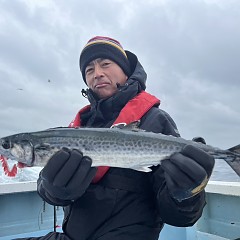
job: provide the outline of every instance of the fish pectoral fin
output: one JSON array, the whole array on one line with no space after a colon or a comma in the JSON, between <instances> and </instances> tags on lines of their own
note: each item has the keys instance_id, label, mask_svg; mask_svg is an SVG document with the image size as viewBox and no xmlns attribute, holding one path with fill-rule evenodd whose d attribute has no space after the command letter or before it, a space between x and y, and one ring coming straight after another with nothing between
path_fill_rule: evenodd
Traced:
<instances>
[{"instance_id":1,"label":"fish pectoral fin","mask_svg":"<svg viewBox=\"0 0 240 240\"><path fill-rule=\"evenodd\" d=\"M143 172L150 172L153 170L149 167L151 166L139 166L135 168L132 169Z\"/></svg>"},{"instance_id":2,"label":"fish pectoral fin","mask_svg":"<svg viewBox=\"0 0 240 240\"><path fill-rule=\"evenodd\" d=\"M37 150L46 150L50 149L51 145L50 147L50 144L44 143L40 143L42 144L38 144L34 147L36 151Z\"/></svg>"}]
</instances>

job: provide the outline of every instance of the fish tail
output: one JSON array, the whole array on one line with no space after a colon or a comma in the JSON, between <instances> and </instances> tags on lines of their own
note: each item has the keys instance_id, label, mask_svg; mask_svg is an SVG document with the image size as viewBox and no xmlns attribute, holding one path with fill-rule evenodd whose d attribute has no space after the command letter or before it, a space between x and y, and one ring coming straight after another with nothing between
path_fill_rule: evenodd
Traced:
<instances>
[{"instance_id":1,"label":"fish tail","mask_svg":"<svg viewBox=\"0 0 240 240\"><path fill-rule=\"evenodd\" d=\"M235 146L231 148L230 148L226 151L228 154L229 155L230 153L231 157L230 158L226 158L225 160L230 166L238 175L240 178L240 144L239 144Z\"/></svg>"},{"instance_id":2,"label":"fish tail","mask_svg":"<svg viewBox=\"0 0 240 240\"><path fill-rule=\"evenodd\" d=\"M237 155L240 154L240 144L237 145L229 149L228 150L233 153L236 153Z\"/></svg>"}]
</instances>

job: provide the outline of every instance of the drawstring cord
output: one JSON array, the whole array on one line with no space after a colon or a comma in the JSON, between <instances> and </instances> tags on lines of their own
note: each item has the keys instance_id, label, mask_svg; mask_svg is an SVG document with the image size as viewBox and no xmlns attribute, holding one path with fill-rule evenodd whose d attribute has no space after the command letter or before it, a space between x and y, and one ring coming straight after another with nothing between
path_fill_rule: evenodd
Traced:
<instances>
[{"instance_id":1,"label":"drawstring cord","mask_svg":"<svg viewBox=\"0 0 240 240\"><path fill-rule=\"evenodd\" d=\"M83 89L82 88L81 93L84 98L88 98L87 94L87 90Z\"/></svg>"}]
</instances>

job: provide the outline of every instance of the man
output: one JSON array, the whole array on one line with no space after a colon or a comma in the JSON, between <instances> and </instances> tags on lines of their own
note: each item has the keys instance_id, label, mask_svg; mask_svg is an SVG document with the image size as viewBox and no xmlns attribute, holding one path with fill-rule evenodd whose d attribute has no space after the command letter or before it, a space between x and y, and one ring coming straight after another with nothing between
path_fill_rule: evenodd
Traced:
<instances>
[{"instance_id":1,"label":"man","mask_svg":"<svg viewBox=\"0 0 240 240\"><path fill-rule=\"evenodd\" d=\"M64 206L65 215L63 225L63 233L50 233L46 236L37 239L110 240L157 240L164 223L180 227L193 225L200 217L205 204L205 197L204 188L211 174L214 164L214 159L206 153L201 150L191 146L186 146L181 153L174 154L160 165L152 168L152 172L148 173L127 169L104 167L91 167L92 160L77 150L63 149L54 155L40 173L38 181L38 191L41 197L50 204ZM69 127L93 127L107 128L120 123L129 123L140 120L139 127L147 131L169 135L179 136L176 125L170 116L159 108L160 101L155 97L145 92L146 74L135 54L124 50L119 42L111 38L98 36L89 40L80 55L80 68L83 79L89 88L83 91L83 95L87 97L90 104L79 111ZM176 193L186 197L180 199L176 199ZM188 190L195 189L186 195Z\"/></svg>"}]
</instances>

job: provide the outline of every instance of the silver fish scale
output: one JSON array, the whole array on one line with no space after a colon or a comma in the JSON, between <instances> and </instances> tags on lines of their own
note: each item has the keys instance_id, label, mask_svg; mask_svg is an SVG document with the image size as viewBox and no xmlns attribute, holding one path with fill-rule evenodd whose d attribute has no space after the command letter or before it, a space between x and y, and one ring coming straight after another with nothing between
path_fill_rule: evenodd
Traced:
<instances>
[{"instance_id":1,"label":"silver fish scale","mask_svg":"<svg viewBox=\"0 0 240 240\"><path fill-rule=\"evenodd\" d=\"M185 145L193 145L202 149L215 157L224 159L240 177L240 145L237 145L227 150L223 150L207 145L171 136L167 136L159 133L152 133L134 129L130 130L129 127L122 129L94 128L81 128L77 129L69 128L56 128L43 131L27 133L22 133L9 136L0 139L0 154L29 166L45 166L48 160L60 149L64 147L71 149L77 149L83 152L83 154L89 156L93 161L93 166L107 166L125 168L130 168L141 171L149 171L149 166L158 165L160 161L168 157L175 152L181 151Z\"/></svg>"},{"instance_id":2,"label":"silver fish scale","mask_svg":"<svg viewBox=\"0 0 240 240\"><path fill-rule=\"evenodd\" d=\"M14 154L13 158L30 166L45 166L48 160L59 150L64 147L71 149L77 149L85 155L93 159L93 166L108 166L126 168L130 168L142 171L148 171L147 167L160 164L160 161L168 157L175 152L181 151L184 146L188 144L194 145L206 151L215 156L221 157L225 159L229 158L232 159L236 154L225 150L221 150L207 145L196 143L192 141L165 135L147 132L140 130L119 129L97 128L81 128L77 129L67 128L58 128L42 131L15 135L0 139L3 141L9 140L16 145L16 148L10 149ZM23 156L27 157L19 159L19 158L25 148L29 151ZM0 148L0 153L9 153L12 158L10 151ZM30 146L35 153L31 155L31 148L28 147ZM35 156L32 160L31 156Z\"/></svg>"},{"instance_id":3,"label":"silver fish scale","mask_svg":"<svg viewBox=\"0 0 240 240\"><path fill-rule=\"evenodd\" d=\"M110 144L106 146L104 140L99 150L103 154L100 154L100 158L96 156L91 156L94 160L93 164L97 166L104 161L106 165L118 167L129 167L134 169L138 169L142 167L147 167L151 165L158 165L161 160L169 156L174 152L182 150L183 144L170 145L166 143L162 142L155 138L147 139L143 137L136 134L125 134L122 136L117 135L117 137L113 138Z\"/></svg>"},{"instance_id":4,"label":"silver fish scale","mask_svg":"<svg viewBox=\"0 0 240 240\"><path fill-rule=\"evenodd\" d=\"M113 130L107 131L106 130L97 132L91 129L95 133L82 134L81 137L77 136L67 137L57 137L54 141L51 139L46 140L59 149L63 146L67 147L71 149L75 148L83 152L83 154L88 156L93 159L93 166L102 166L123 167L137 169L159 164L161 160L169 156L174 152L182 150L183 144L178 143L160 142L155 133L153 138L147 138L138 133L135 133L131 131L118 130L114 131ZM150 160L152 164L148 164Z\"/></svg>"},{"instance_id":5,"label":"silver fish scale","mask_svg":"<svg viewBox=\"0 0 240 240\"><path fill-rule=\"evenodd\" d=\"M152 138L147 138L140 133L135 133L131 131L117 130L111 130L97 131L91 128L91 131L87 130L85 134L83 129L81 136L72 134L68 136L65 131L65 136L55 136L42 138L43 143L50 143L51 149L47 153L41 149L35 153L36 159L35 165L45 165L48 160L55 152L63 147L63 146L72 149L78 149L85 155L93 159L93 166L103 166L122 167L137 169L159 164L161 160L169 156L174 152L181 150L184 144L175 142L171 144L167 141L159 141L155 133ZM152 164L149 164L150 160Z\"/></svg>"}]
</instances>

